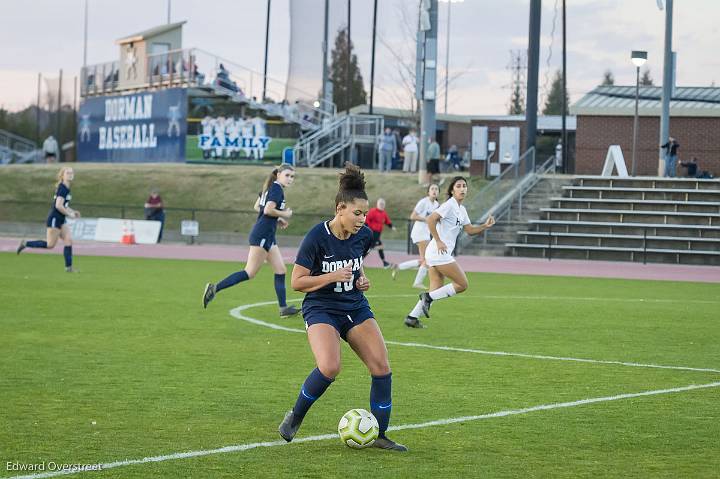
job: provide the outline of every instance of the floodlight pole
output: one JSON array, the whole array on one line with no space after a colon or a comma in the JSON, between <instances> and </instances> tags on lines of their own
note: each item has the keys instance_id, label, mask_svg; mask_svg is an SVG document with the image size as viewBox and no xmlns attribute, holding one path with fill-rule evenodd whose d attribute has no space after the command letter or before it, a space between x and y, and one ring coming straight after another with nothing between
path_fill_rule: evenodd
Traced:
<instances>
[{"instance_id":1,"label":"floodlight pole","mask_svg":"<svg viewBox=\"0 0 720 479\"><path fill-rule=\"evenodd\" d=\"M350 71L351 65L351 0L347 0L347 42L346 75L346 109L348 114L350 113L351 101L351 94L352 80Z\"/></svg>"},{"instance_id":2,"label":"floodlight pole","mask_svg":"<svg viewBox=\"0 0 720 479\"><path fill-rule=\"evenodd\" d=\"M538 102L537 98L538 94L538 80L539 58L540 35L541 29L541 13L542 9L541 0L531 0L530 9L528 59L527 98L526 109L526 125L527 133L525 150L535 147L536 143L537 115ZM530 161L526 161L526 172L529 172L532 166Z\"/></svg>"},{"instance_id":3,"label":"floodlight pole","mask_svg":"<svg viewBox=\"0 0 720 479\"><path fill-rule=\"evenodd\" d=\"M271 9L271 0L267 0L266 28L265 48L264 61L263 87L262 92L261 102L265 102L266 96L267 74L268 60L269 38L270 19Z\"/></svg>"},{"instance_id":4,"label":"floodlight pole","mask_svg":"<svg viewBox=\"0 0 720 479\"><path fill-rule=\"evenodd\" d=\"M670 103L672 88L673 65L672 44L673 0L666 0L665 8L666 12L664 50L663 84L662 97L662 108L660 134L660 145L665 144L669 139ZM664 160L663 149L659 148L658 174L661 176L664 169Z\"/></svg>"},{"instance_id":5,"label":"floodlight pole","mask_svg":"<svg viewBox=\"0 0 720 479\"><path fill-rule=\"evenodd\" d=\"M569 150L567 128L566 124L568 107L567 102L567 61L566 46L567 42L566 29L566 0L562 0L562 72L562 106L561 147L561 172L566 173L568 172L568 164Z\"/></svg>"},{"instance_id":6,"label":"floodlight pole","mask_svg":"<svg viewBox=\"0 0 720 479\"><path fill-rule=\"evenodd\" d=\"M325 0L324 11L324 26L323 49L323 58L322 81L322 96L321 109L324 109L328 102L327 96L328 68L328 39L329 31L328 33L329 0Z\"/></svg>"},{"instance_id":7,"label":"floodlight pole","mask_svg":"<svg viewBox=\"0 0 720 479\"><path fill-rule=\"evenodd\" d=\"M636 81L635 106L633 132L632 157L631 166L631 174L634 178L636 175L636 151L638 138L639 118L639 94L640 68L638 65L636 68Z\"/></svg>"},{"instance_id":8,"label":"floodlight pole","mask_svg":"<svg viewBox=\"0 0 720 479\"><path fill-rule=\"evenodd\" d=\"M426 181L427 167L427 151L430 138L434 138L436 134L436 93L437 71L438 0L430 0L429 18L430 22L430 29L425 32L424 39L423 76L421 130L421 154L418 172L418 181L422 184Z\"/></svg>"},{"instance_id":9,"label":"floodlight pole","mask_svg":"<svg viewBox=\"0 0 720 479\"><path fill-rule=\"evenodd\" d=\"M373 115L374 93L375 60L376 42L377 9L378 1L374 0L373 15L373 25L372 42L371 65L370 92L369 110L369 114Z\"/></svg>"}]
</instances>

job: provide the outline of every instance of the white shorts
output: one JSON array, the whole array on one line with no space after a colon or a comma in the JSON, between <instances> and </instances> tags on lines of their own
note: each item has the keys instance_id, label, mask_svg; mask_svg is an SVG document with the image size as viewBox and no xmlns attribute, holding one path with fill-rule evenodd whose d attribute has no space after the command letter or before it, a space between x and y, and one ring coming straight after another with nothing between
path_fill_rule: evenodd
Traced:
<instances>
[{"instance_id":1,"label":"white shorts","mask_svg":"<svg viewBox=\"0 0 720 479\"><path fill-rule=\"evenodd\" d=\"M442 254L438 252L436 243L434 239L431 240L426 249L425 256L426 264L431 267L434 266L438 266L448 264L455 262L455 259L452 255L452 250L450 249L446 252Z\"/></svg>"},{"instance_id":2,"label":"white shorts","mask_svg":"<svg viewBox=\"0 0 720 479\"><path fill-rule=\"evenodd\" d=\"M414 244L416 244L422 241L429 241L432 239L430 234L426 231L421 231L423 230L417 231L414 227L411 233L411 239Z\"/></svg>"}]
</instances>

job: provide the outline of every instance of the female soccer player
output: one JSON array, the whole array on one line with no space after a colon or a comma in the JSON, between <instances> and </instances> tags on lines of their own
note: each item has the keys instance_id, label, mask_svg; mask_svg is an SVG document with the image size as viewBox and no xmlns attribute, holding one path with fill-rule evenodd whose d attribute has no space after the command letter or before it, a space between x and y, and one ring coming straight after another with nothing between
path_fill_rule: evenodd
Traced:
<instances>
[{"instance_id":1,"label":"female soccer player","mask_svg":"<svg viewBox=\"0 0 720 479\"><path fill-rule=\"evenodd\" d=\"M303 384L296 402L279 426L280 435L288 442L292 441L309 409L331 384L340 371L341 338L347 342L367 367L371 375L370 408L379 425L379 436L373 447L407 452L406 446L395 443L386 436L391 410L391 373L384 339L363 292L371 288L363 270L363 258L373 245L372 231L364 226L369 205L365 189L364 176L356 166L346 162L344 173L340 175L335 217L312 228L305 237L298 252L291 279L293 289L306 293L302 308L309 343L317 364Z\"/></svg>"},{"instance_id":2,"label":"female soccer player","mask_svg":"<svg viewBox=\"0 0 720 479\"><path fill-rule=\"evenodd\" d=\"M283 164L279 167L274 169L265 183L261 194L254 205L259 214L249 237L250 248L245 269L232 274L216 284L208 283L205 288L203 295L203 307L206 308L218 292L241 282L254 278L257 272L266 260L270 263L275 273L274 284L280 310L280 317L287 317L299 313L299 309L293 306L288 306L286 302L285 276L286 270L280 250L275 241L276 230L278 225L282 228L287 227L288 221L292 215L292 210L286 208L283 189L291 185L294 181L295 171L291 165Z\"/></svg>"},{"instance_id":3,"label":"female soccer player","mask_svg":"<svg viewBox=\"0 0 720 479\"><path fill-rule=\"evenodd\" d=\"M17 249L17 254L19 254L26 248L37 248L52 249L56 245L58 238L62 238L63 242L65 246L63 251L65 262L65 268L67 272L74 272L72 265L72 234L70 229L66 222L66 218L80 218L80 212L69 207L72 196L70 190L71 183L74 179L74 170L70 167L62 167L57 176L58 183L46 224L47 228L46 233L46 240L25 241L21 241Z\"/></svg>"},{"instance_id":4,"label":"female soccer player","mask_svg":"<svg viewBox=\"0 0 720 479\"><path fill-rule=\"evenodd\" d=\"M472 225L466 210L462 203L467 193L467 180L463 177L457 176L450 182L447 192L449 199L445 202L427 218L427 224L432 237L426 249L425 258L429 270L430 284L430 293L425 292L420 294L420 299L404 321L408 327L423 328L422 322L418 319L421 313L428 318L430 306L433 301L453 296L466 290L468 286L467 278L464 272L459 266L452 255L457 237L461 228L469 235L476 235L493 226L495 222L494 218L491 214L483 225ZM444 285L445 276L451 279L451 283Z\"/></svg>"},{"instance_id":5,"label":"female soccer player","mask_svg":"<svg viewBox=\"0 0 720 479\"><path fill-rule=\"evenodd\" d=\"M406 261L402 263L392 266L392 276L395 280L398 271L419 267L414 281L413 287L421 289L425 289L423 282L427 272L427 268L425 260L425 251L431 237L426 221L430 214L439 207L439 202L436 200L439 193L439 188L437 184L432 184L428 187L427 196L419 200L411 214L410 219L415 221L411 231L411 238L413 242L418 247L420 259Z\"/></svg>"}]
</instances>

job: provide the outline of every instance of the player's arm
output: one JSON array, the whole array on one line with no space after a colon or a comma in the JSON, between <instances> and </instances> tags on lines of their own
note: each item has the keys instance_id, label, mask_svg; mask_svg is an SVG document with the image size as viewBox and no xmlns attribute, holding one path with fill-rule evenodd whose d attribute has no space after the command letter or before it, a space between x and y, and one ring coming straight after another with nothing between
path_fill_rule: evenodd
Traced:
<instances>
[{"instance_id":1,"label":"player's arm","mask_svg":"<svg viewBox=\"0 0 720 479\"><path fill-rule=\"evenodd\" d=\"M425 222L426 222L426 218L419 215L413 210L411 214L410 219L414 221Z\"/></svg>"},{"instance_id":2,"label":"player's arm","mask_svg":"<svg viewBox=\"0 0 720 479\"><path fill-rule=\"evenodd\" d=\"M272 201L267 201L264 207L263 212L266 216L288 219L292 216L292 210L290 209L282 210L278 210L276 202Z\"/></svg>"},{"instance_id":3,"label":"player's arm","mask_svg":"<svg viewBox=\"0 0 720 479\"><path fill-rule=\"evenodd\" d=\"M386 225L390 227L394 232L396 229L393 225L387 212L385 212L384 219Z\"/></svg>"},{"instance_id":4,"label":"player's arm","mask_svg":"<svg viewBox=\"0 0 720 479\"><path fill-rule=\"evenodd\" d=\"M253 209L257 212L261 211L260 210L260 208L261 196L259 195L254 204Z\"/></svg>"},{"instance_id":5,"label":"player's arm","mask_svg":"<svg viewBox=\"0 0 720 479\"><path fill-rule=\"evenodd\" d=\"M472 235L476 235L490 228L495 224L495 218L490 214L485 223L481 225L476 225L468 224L463 227L465 233Z\"/></svg>"},{"instance_id":6,"label":"player's arm","mask_svg":"<svg viewBox=\"0 0 720 479\"><path fill-rule=\"evenodd\" d=\"M360 274L356 282L356 288L360 291L364 292L370 289L370 283L369 279L365 276L364 271L364 267L361 267L359 271L360 271Z\"/></svg>"},{"instance_id":7,"label":"player's arm","mask_svg":"<svg viewBox=\"0 0 720 479\"><path fill-rule=\"evenodd\" d=\"M76 218L80 216L79 212L69 207L65 207L64 204L65 198L59 195L55 200L55 208L62 213L62 214L71 218Z\"/></svg>"},{"instance_id":8,"label":"player's arm","mask_svg":"<svg viewBox=\"0 0 720 479\"><path fill-rule=\"evenodd\" d=\"M291 279L291 287L296 291L306 293L315 291L331 283L352 281L353 276L351 265L336 271L315 276L311 276L311 271L307 268L296 263L293 268Z\"/></svg>"}]
</instances>

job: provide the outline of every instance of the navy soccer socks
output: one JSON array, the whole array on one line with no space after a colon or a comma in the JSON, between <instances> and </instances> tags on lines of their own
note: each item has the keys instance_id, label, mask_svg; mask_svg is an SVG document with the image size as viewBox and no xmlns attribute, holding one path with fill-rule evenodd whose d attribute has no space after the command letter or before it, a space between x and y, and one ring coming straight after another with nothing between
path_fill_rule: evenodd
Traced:
<instances>
[{"instance_id":1,"label":"navy soccer socks","mask_svg":"<svg viewBox=\"0 0 720 479\"><path fill-rule=\"evenodd\" d=\"M65 261L65 267L69 269L72 265L72 246L65 246L63 250L63 253Z\"/></svg>"},{"instance_id":2,"label":"navy soccer socks","mask_svg":"<svg viewBox=\"0 0 720 479\"><path fill-rule=\"evenodd\" d=\"M44 240L36 240L34 241L27 241L25 244L26 247L31 248L40 248L47 249L47 242Z\"/></svg>"},{"instance_id":3,"label":"navy soccer socks","mask_svg":"<svg viewBox=\"0 0 720 479\"><path fill-rule=\"evenodd\" d=\"M333 381L332 379L325 377L317 367L307 377L301 389L300 393L292 411L296 421L302 421L307 412L317 399L323 394Z\"/></svg>"},{"instance_id":4,"label":"navy soccer socks","mask_svg":"<svg viewBox=\"0 0 720 479\"><path fill-rule=\"evenodd\" d=\"M216 293L222 290L249 279L249 276L246 271L242 270L243 271L236 272L230 275L216 284L215 287L215 291Z\"/></svg>"},{"instance_id":5,"label":"navy soccer socks","mask_svg":"<svg viewBox=\"0 0 720 479\"><path fill-rule=\"evenodd\" d=\"M392 373L382 376L372 376L372 380L370 394L370 403L371 411L377 420L379 425L379 433L380 437L384 437L389 424L392 403L391 402L391 395Z\"/></svg>"},{"instance_id":6,"label":"navy soccer socks","mask_svg":"<svg viewBox=\"0 0 720 479\"><path fill-rule=\"evenodd\" d=\"M281 308L285 308L287 306L286 299L285 274L274 274L274 285L278 303Z\"/></svg>"}]
</instances>

